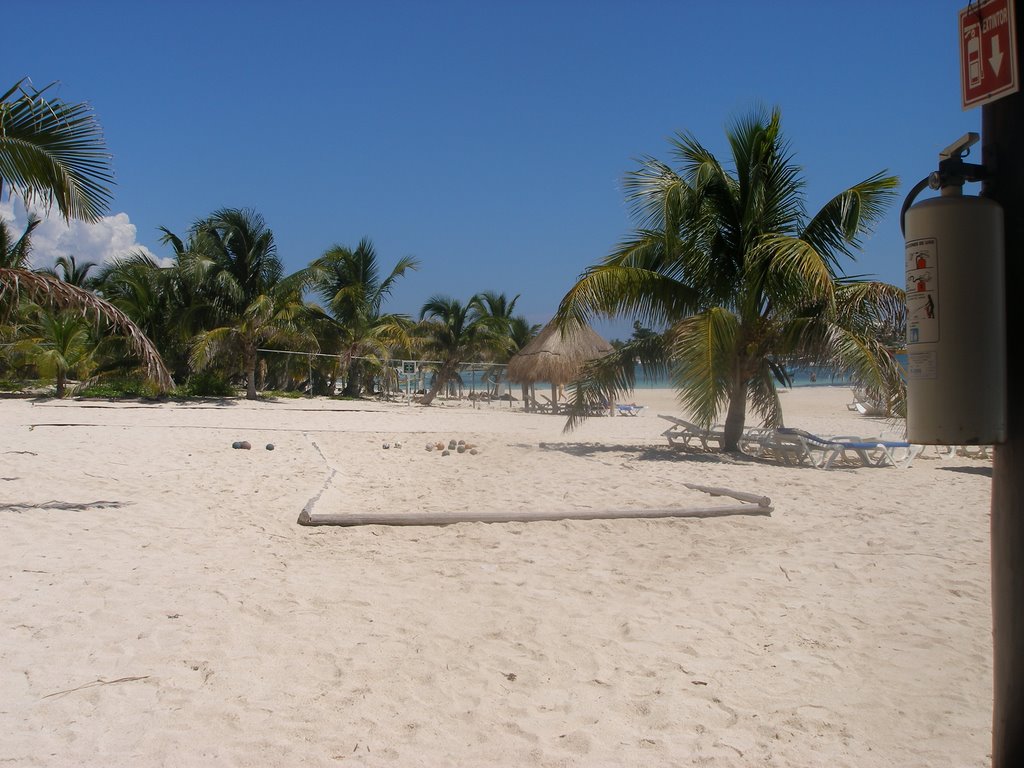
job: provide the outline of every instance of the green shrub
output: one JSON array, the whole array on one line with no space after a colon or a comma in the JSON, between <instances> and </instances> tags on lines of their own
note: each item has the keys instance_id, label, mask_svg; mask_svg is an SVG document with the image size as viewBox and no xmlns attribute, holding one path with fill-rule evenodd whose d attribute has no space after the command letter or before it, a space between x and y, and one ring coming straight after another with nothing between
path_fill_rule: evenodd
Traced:
<instances>
[{"instance_id":1,"label":"green shrub","mask_svg":"<svg viewBox=\"0 0 1024 768\"><path fill-rule=\"evenodd\" d=\"M270 398L279 398L298 399L306 396L303 392L296 390L266 390L261 393L261 397Z\"/></svg>"},{"instance_id":2,"label":"green shrub","mask_svg":"<svg viewBox=\"0 0 1024 768\"><path fill-rule=\"evenodd\" d=\"M185 384L175 388L173 395L181 397L232 397L237 394L230 382L223 374L211 371L203 371L191 375Z\"/></svg>"},{"instance_id":3,"label":"green shrub","mask_svg":"<svg viewBox=\"0 0 1024 768\"><path fill-rule=\"evenodd\" d=\"M130 399L141 398L147 398L151 399L156 397L156 392L154 387L143 379L136 377L112 378L91 383L76 392L76 396L86 398Z\"/></svg>"}]
</instances>

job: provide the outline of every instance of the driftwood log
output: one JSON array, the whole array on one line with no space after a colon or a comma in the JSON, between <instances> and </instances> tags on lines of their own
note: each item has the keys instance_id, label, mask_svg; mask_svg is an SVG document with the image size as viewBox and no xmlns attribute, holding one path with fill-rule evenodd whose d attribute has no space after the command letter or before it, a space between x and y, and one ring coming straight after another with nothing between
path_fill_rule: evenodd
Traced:
<instances>
[{"instance_id":1,"label":"driftwood log","mask_svg":"<svg viewBox=\"0 0 1024 768\"><path fill-rule=\"evenodd\" d=\"M767 497L726 488L706 486L688 483L683 484L690 489L702 491L712 496L728 496L744 502L755 504L759 506L767 508L771 507L771 499Z\"/></svg>"},{"instance_id":2,"label":"driftwood log","mask_svg":"<svg viewBox=\"0 0 1024 768\"><path fill-rule=\"evenodd\" d=\"M308 526L330 525L347 527L369 525L408 526L434 526L468 522L483 522L487 523L580 520L684 518L706 518L736 515L749 515L770 516L772 509L770 498L723 488L713 488L687 484L692 488L717 496L730 496L746 503L736 505L711 507L620 510L588 510L480 512L461 511L451 512L425 512L354 514L313 514L312 507L316 499L312 499L301 512L297 521L299 525Z\"/></svg>"}]
</instances>

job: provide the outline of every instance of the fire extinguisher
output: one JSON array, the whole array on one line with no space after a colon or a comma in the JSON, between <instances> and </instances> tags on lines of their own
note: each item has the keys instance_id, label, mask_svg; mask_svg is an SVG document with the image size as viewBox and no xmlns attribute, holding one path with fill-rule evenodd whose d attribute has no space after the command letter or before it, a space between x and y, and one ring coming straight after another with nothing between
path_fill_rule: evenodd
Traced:
<instances>
[{"instance_id":1,"label":"fire extinguisher","mask_svg":"<svg viewBox=\"0 0 1024 768\"><path fill-rule=\"evenodd\" d=\"M940 153L939 169L914 186L904 203L900 218L905 240L907 319L907 439L913 443L943 445L992 445L1006 440L1006 334L1004 274L1004 231L1002 207L990 199L962 194L964 183L984 180L985 167L962 161L979 138L978 133L969 133ZM925 186L941 192L940 196L913 203Z\"/></svg>"}]
</instances>

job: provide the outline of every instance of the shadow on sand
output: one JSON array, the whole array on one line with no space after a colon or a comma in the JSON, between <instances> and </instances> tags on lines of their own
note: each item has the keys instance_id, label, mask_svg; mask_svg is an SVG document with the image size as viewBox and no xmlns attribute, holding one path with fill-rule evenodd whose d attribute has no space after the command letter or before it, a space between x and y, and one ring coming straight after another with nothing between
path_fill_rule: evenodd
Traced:
<instances>
[{"instance_id":1,"label":"shadow on sand","mask_svg":"<svg viewBox=\"0 0 1024 768\"><path fill-rule=\"evenodd\" d=\"M614 445L591 443L555 443L543 442L538 445L543 450L556 451L570 455L581 457L597 456L608 454L634 454L637 461L662 461L677 462L681 461L708 464L728 464L745 463L751 459L748 457L717 453L711 453L700 450L689 451L665 446L637 445Z\"/></svg>"}]
</instances>

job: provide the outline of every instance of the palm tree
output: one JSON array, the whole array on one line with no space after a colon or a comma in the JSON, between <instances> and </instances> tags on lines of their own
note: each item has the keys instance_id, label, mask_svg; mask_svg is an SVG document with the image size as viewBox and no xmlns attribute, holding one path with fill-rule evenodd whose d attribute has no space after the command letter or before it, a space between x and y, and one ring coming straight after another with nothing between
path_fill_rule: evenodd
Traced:
<instances>
[{"instance_id":1,"label":"palm tree","mask_svg":"<svg viewBox=\"0 0 1024 768\"><path fill-rule=\"evenodd\" d=\"M514 315L515 307L520 297L518 294L510 300L504 293L485 291L476 295L471 303L477 312L482 322L488 324L494 333L504 337L504 343L491 351L495 363L504 364L534 338L541 329L541 324L530 324L525 317ZM503 368L496 366L494 376L494 393L497 394Z\"/></svg>"},{"instance_id":2,"label":"palm tree","mask_svg":"<svg viewBox=\"0 0 1024 768\"><path fill-rule=\"evenodd\" d=\"M502 347L506 342L505 337L483 318L475 306L479 297L474 296L465 304L447 296L435 295L426 301L421 309L419 331L422 342L422 352L438 361L439 366L431 387L423 397L422 404L430 405L437 394L447 383L457 377L458 366L465 361Z\"/></svg>"},{"instance_id":3,"label":"palm tree","mask_svg":"<svg viewBox=\"0 0 1024 768\"><path fill-rule=\"evenodd\" d=\"M24 326L18 340L11 345L12 356L26 359L34 365L41 376L54 378L57 398L64 397L69 374L80 378L89 374L95 364L96 341L91 332L91 325L80 316L67 311L57 311L45 308L36 308L32 320Z\"/></svg>"},{"instance_id":4,"label":"palm tree","mask_svg":"<svg viewBox=\"0 0 1024 768\"><path fill-rule=\"evenodd\" d=\"M59 99L45 97L45 91L36 91L22 79L0 97L0 195L8 187L29 205L37 201L48 207L55 203L64 219L99 220L112 197L108 187L113 181L109 154L106 150L101 129L89 105L67 103ZM4 246L5 260L0 269L0 308L7 297L25 298L50 307L71 309L83 316L105 321L114 329L124 334L132 348L142 360L147 373L161 392L169 389L173 382L154 346L123 312L88 291L49 276L29 271L23 258L8 264L9 249ZM32 218L22 240L22 247L26 254L34 225ZM4 223L5 242L9 240Z\"/></svg>"},{"instance_id":5,"label":"palm tree","mask_svg":"<svg viewBox=\"0 0 1024 768\"><path fill-rule=\"evenodd\" d=\"M330 318L327 348L341 356L341 374L346 376L345 396L356 397L360 394L363 379L361 357L385 362L393 345L407 345L410 322L406 316L382 313L383 302L390 294L397 280L410 270L416 270L420 263L413 257L402 257L386 277L381 280L377 254L370 239L363 238L354 250L336 244L308 267L309 284L325 304Z\"/></svg>"},{"instance_id":6,"label":"palm tree","mask_svg":"<svg viewBox=\"0 0 1024 768\"><path fill-rule=\"evenodd\" d=\"M246 375L248 400L258 399L256 379L258 349L263 345L283 345L290 349L300 348L315 349L315 339L306 332L300 320L306 309L301 299L302 284L282 282L252 301L239 316L234 317L230 323L197 334L192 341L190 362L198 371L213 364L234 365Z\"/></svg>"},{"instance_id":7,"label":"palm tree","mask_svg":"<svg viewBox=\"0 0 1024 768\"><path fill-rule=\"evenodd\" d=\"M29 258L31 251L31 237L33 232L42 221L36 216L30 214L25 231L16 240L7 222L0 219L0 268L17 269L28 269Z\"/></svg>"},{"instance_id":8,"label":"palm tree","mask_svg":"<svg viewBox=\"0 0 1024 768\"><path fill-rule=\"evenodd\" d=\"M199 327L194 321L198 306L178 264L163 267L146 252L138 251L117 259L105 265L94 280L97 290L104 298L125 312L154 343L178 380L184 380L189 375L187 342Z\"/></svg>"},{"instance_id":9,"label":"palm tree","mask_svg":"<svg viewBox=\"0 0 1024 768\"><path fill-rule=\"evenodd\" d=\"M247 209L222 209L193 224L187 244L165 229L165 239L173 244L178 254L179 266L188 281L199 286L200 303L205 301L214 316L210 326L193 337L190 362L198 370L220 361L235 366L247 377L247 399L257 400L256 371L260 344L281 342L313 348L315 343L309 335L302 332L298 321L307 310L300 297L307 277L302 272L285 279L272 232L258 213Z\"/></svg>"},{"instance_id":10,"label":"palm tree","mask_svg":"<svg viewBox=\"0 0 1024 768\"><path fill-rule=\"evenodd\" d=\"M631 315L645 325L665 329L661 334L636 338L589 368L587 379L576 389L575 407L567 428L575 426L587 404L603 397L611 401L634 386L634 361L669 370L682 404L706 427L726 410L724 449L735 452L744 427L748 402L769 427L783 423L776 383L791 384L784 364L795 360L853 370L865 386L896 393L901 387L897 362L882 340L903 320L903 293L894 286L845 278L841 261L851 258L895 194L898 179L878 173L838 194L813 216L806 216L800 172L782 136L778 109L768 114L759 111L736 122L726 133L732 152L731 172L690 134L677 134L670 145L679 170L650 157L625 178L625 190L639 227L604 261L586 271L561 302L557 319L564 324L584 322L591 316Z\"/></svg>"},{"instance_id":11,"label":"palm tree","mask_svg":"<svg viewBox=\"0 0 1024 768\"><path fill-rule=\"evenodd\" d=\"M28 271L31 251L31 237L34 230L42 221L37 217L30 214L26 229L20 236L16 237L5 220L0 219L0 269ZM15 297L9 294L0 303L0 325L5 324L18 304ZM2 285L0 285L0 296L5 293Z\"/></svg>"},{"instance_id":12,"label":"palm tree","mask_svg":"<svg viewBox=\"0 0 1024 768\"><path fill-rule=\"evenodd\" d=\"M472 302L473 307L483 319L487 319L499 327L503 325L507 327L511 321L515 307L521 295L517 295L510 300L504 293L498 293L491 291L484 291L473 297Z\"/></svg>"},{"instance_id":13,"label":"palm tree","mask_svg":"<svg viewBox=\"0 0 1024 768\"><path fill-rule=\"evenodd\" d=\"M84 288L93 288L96 284L95 278L89 276L90 271L97 266L95 262L87 262L79 263L74 255L62 256L57 257L53 268L44 269L40 271L58 278L67 283Z\"/></svg>"}]
</instances>

